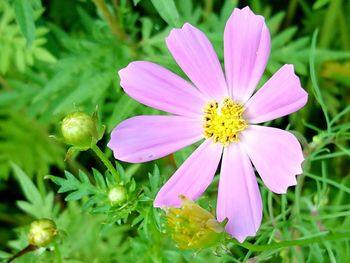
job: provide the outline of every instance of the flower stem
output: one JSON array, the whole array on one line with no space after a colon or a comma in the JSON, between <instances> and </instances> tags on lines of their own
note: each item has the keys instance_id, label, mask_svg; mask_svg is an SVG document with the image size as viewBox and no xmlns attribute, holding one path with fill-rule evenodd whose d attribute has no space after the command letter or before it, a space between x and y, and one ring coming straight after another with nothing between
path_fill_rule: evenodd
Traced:
<instances>
[{"instance_id":1,"label":"flower stem","mask_svg":"<svg viewBox=\"0 0 350 263\"><path fill-rule=\"evenodd\" d=\"M28 246L24 248L24 249L20 251L9 259L8 259L7 263L9 263L16 259L17 258L18 258L27 253L35 250L39 248L38 247L33 245L28 245Z\"/></svg>"},{"instance_id":2,"label":"flower stem","mask_svg":"<svg viewBox=\"0 0 350 263\"><path fill-rule=\"evenodd\" d=\"M231 240L234 244L242 247L247 249L251 251L265 251L282 248L287 247L305 245L326 241L338 240L343 239L349 239L350 237L350 232L345 232L331 233L328 231L324 232L322 232L318 235L313 237L296 239L294 240L289 240L278 242L271 243L266 245L256 245L248 242L240 243L239 242L235 240Z\"/></svg>"},{"instance_id":3,"label":"flower stem","mask_svg":"<svg viewBox=\"0 0 350 263\"><path fill-rule=\"evenodd\" d=\"M96 144L93 144L91 147L91 148L104 164L112 175L114 176L118 183L120 181L120 177L116 169L115 168L102 151Z\"/></svg>"}]
</instances>

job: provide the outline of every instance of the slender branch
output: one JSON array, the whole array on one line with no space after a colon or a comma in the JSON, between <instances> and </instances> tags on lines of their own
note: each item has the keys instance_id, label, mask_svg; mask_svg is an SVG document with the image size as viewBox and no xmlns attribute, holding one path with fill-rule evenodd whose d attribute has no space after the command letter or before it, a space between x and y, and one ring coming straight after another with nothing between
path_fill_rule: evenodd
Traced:
<instances>
[{"instance_id":1,"label":"slender branch","mask_svg":"<svg viewBox=\"0 0 350 263\"><path fill-rule=\"evenodd\" d=\"M91 147L91 148L104 164L110 172L115 178L118 182L119 182L121 178L120 177L117 171L113 165L112 164L99 147L95 144L94 143Z\"/></svg>"}]
</instances>

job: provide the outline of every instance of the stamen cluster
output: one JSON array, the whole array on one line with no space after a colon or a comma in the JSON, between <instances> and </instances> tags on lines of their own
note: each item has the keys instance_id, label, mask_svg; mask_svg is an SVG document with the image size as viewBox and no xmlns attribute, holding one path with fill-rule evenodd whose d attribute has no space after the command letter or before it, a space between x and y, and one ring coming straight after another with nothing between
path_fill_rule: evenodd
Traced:
<instances>
[{"instance_id":1,"label":"stamen cluster","mask_svg":"<svg viewBox=\"0 0 350 263\"><path fill-rule=\"evenodd\" d=\"M243 105L236 103L230 98L225 98L220 104L215 101L207 103L203 110L205 114L204 119L205 122L203 126L204 130L204 135L207 139L211 137L215 143L220 142L223 146L227 146L233 142L237 142L239 139L239 132L243 131L249 126L242 116L244 109Z\"/></svg>"}]
</instances>

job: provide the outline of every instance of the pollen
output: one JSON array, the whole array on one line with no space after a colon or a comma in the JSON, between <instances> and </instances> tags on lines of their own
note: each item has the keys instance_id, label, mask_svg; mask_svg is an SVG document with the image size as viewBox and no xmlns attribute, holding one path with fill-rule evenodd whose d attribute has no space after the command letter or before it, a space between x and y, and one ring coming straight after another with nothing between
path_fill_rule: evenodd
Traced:
<instances>
[{"instance_id":1,"label":"pollen","mask_svg":"<svg viewBox=\"0 0 350 263\"><path fill-rule=\"evenodd\" d=\"M244 111L243 105L236 103L230 98L226 98L220 103L215 101L207 103L203 110L204 114L204 122L203 126L205 138L209 139L210 137L216 143L220 143L224 146L227 146L231 143L239 141L239 133L244 130L249 126L242 115Z\"/></svg>"}]
</instances>

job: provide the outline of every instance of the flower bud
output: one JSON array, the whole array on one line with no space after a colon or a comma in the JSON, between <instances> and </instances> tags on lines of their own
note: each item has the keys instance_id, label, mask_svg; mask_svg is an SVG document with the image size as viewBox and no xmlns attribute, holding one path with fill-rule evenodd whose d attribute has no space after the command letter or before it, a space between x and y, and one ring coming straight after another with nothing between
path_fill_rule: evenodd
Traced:
<instances>
[{"instance_id":1,"label":"flower bud","mask_svg":"<svg viewBox=\"0 0 350 263\"><path fill-rule=\"evenodd\" d=\"M212 214L184 196L179 196L182 200L182 204L181 208L177 208L171 207L166 209L166 224L167 230L171 233L172 237L180 249L200 249L216 245L225 235L224 227L225 223L219 223Z\"/></svg>"},{"instance_id":2,"label":"flower bud","mask_svg":"<svg viewBox=\"0 0 350 263\"><path fill-rule=\"evenodd\" d=\"M108 198L111 204L114 205L119 205L126 201L127 197L127 192L125 188L121 186L116 186L111 189L110 190L108 194Z\"/></svg>"},{"instance_id":3,"label":"flower bud","mask_svg":"<svg viewBox=\"0 0 350 263\"><path fill-rule=\"evenodd\" d=\"M28 238L30 244L35 246L42 247L46 246L51 243L54 238L58 233L58 231L55 222L49 219L44 218L42 219L36 220L31 223Z\"/></svg>"},{"instance_id":4,"label":"flower bud","mask_svg":"<svg viewBox=\"0 0 350 263\"><path fill-rule=\"evenodd\" d=\"M83 112L74 112L69 114L63 119L61 127L61 131L64 139L67 144L84 149L90 148L92 141L97 139L98 135L96 124L92 117L87 114Z\"/></svg>"}]
</instances>

